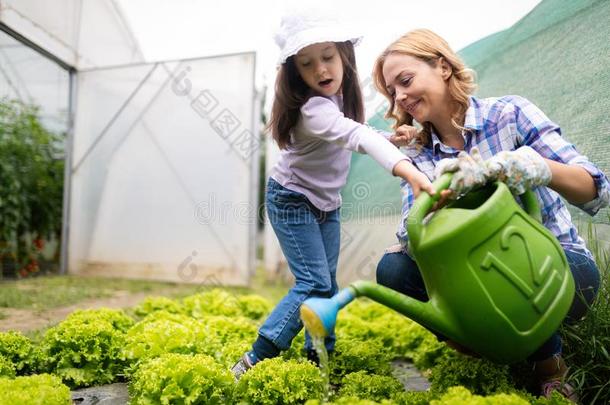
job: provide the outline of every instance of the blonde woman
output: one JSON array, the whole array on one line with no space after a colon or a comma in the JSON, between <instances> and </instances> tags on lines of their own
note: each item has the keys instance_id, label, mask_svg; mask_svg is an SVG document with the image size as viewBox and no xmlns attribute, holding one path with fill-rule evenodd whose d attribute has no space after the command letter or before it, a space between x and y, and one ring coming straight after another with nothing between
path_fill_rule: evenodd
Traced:
<instances>
[{"instance_id":1,"label":"blonde woman","mask_svg":"<svg viewBox=\"0 0 610 405\"><path fill-rule=\"evenodd\" d=\"M599 287L599 272L591 254L578 234L561 196L574 205L593 215L610 201L608 178L561 136L560 128L537 107L523 97L515 96L481 99L471 95L475 88L473 74L441 37L428 30L415 30L406 34L390 45L377 59L373 73L376 87L390 101L386 117L393 119L404 144L415 142L407 151L414 165L432 180L444 172L455 172L450 188L443 192L442 199L454 198L493 179L505 181L514 194L520 194L532 187L541 206L543 223L558 239L565 251L576 285L576 295L566 320L576 321L581 318L596 295ZM378 265L376 278L379 283L424 301L428 299L423 281L416 264L407 251L408 235L402 222L397 235L402 247L386 253ZM539 380L542 395L549 396L555 389L571 400L577 400L573 388L565 383L567 368L561 356L561 338L557 332L530 356ZM403 182L403 221L415 199L410 184ZM412 122L417 121L423 129L415 130Z\"/></svg>"}]
</instances>

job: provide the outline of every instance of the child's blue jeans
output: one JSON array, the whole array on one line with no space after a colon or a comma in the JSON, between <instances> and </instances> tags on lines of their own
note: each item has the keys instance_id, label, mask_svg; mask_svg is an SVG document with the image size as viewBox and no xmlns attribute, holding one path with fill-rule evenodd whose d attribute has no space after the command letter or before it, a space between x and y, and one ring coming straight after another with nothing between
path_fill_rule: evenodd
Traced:
<instances>
[{"instance_id":1,"label":"child's blue jeans","mask_svg":"<svg viewBox=\"0 0 610 405\"><path fill-rule=\"evenodd\" d=\"M428 298L423 280L417 265L413 259L403 252L386 253L378 264L377 269L377 282L380 284L422 301L427 301ZM571 307L564 322L574 322L583 317L597 294L600 283L599 271L595 263L588 255L574 251L564 250L575 282L575 296ZM555 332L549 339L527 359L531 361L540 361L561 353L562 345L559 333ZM437 335L442 340L442 336Z\"/></svg>"},{"instance_id":2,"label":"child's blue jeans","mask_svg":"<svg viewBox=\"0 0 610 405\"><path fill-rule=\"evenodd\" d=\"M281 350L285 350L289 348L293 339L303 327L300 317L300 306L309 297L332 297L337 291L336 272L340 243L340 232L339 209L327 213L313 206L304 194L289 190L270 177L267 185L266 206L269 220L279 241L282 251L295 278L295 284L274 309L259 330L259 336L253 347L257 360L277 356ZM335 338L333 334L324 340L328 351L334 350ZM310 337L306 334L305 349L311 349L312 345Z\"/></svg>"}]
</instances>

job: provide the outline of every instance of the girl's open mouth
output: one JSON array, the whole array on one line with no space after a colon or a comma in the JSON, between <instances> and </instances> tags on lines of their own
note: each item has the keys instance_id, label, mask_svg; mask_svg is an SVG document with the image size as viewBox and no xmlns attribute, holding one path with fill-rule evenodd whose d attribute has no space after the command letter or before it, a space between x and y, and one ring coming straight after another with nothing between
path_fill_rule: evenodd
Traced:
<instances>
[{"instance_id":1,"label":"girl's open mouth","mask_svg":"<svg viewBox=\"0 0 610 405\"><path fill-rule=\"evenodd\" d=\"M326 80L320 81L319 84L321 87L326 87L330 86L330 85L332 81L332 79L328 79Z\"/></svg>"}]
</instances>

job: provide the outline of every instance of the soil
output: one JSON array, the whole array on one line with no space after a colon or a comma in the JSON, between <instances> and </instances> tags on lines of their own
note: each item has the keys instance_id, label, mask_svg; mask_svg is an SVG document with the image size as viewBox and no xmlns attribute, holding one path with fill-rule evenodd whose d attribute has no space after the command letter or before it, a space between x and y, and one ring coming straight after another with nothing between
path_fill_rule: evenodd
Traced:
<instances>
[{"instance_id":1,"label":"soil","mask_svg":"<svg viewBox=\"0 0 610 405\"><path fill-rule=\"evenodd\" d=\"M44 310L35 310L8 308L2 308L2 312L6 317L0 320L0 332L11 330L15 330L25 332L45 328L56 324L67 317L70 313L78 309L92 309L104 307L117 309L122 308L133 307L152 293L148 292L134 293L127 291L116 291L113 296L102 298L85 300L72 305ZM163 291L156 291L154 295L163 295Z\"/></svg>"}]
</instances>

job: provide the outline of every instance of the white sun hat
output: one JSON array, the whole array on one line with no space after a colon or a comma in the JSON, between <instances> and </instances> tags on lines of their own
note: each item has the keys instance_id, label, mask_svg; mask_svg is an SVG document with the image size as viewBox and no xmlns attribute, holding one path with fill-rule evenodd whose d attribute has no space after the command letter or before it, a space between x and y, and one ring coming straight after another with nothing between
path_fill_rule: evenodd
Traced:
<instances>
[{"instance_id":1,"label":"white sun hat","mask_svg":"<svg viewBox=\"0 0 610 405\"><path fill-rule=\"evenodd\" d=\"M355 46L361 41L362 36L358 35L353 27L340 22L336 19L331 17L322 15L311 8L310 10L301 10L285 14L282 18L280 28L274 36L275 41L280 49L280 53L278 61L278 65L285 63L288 58L296 54L302 49L313 44L325 42L340 42L351 41Z\"/></svg>"}]
</instances>

